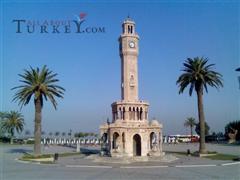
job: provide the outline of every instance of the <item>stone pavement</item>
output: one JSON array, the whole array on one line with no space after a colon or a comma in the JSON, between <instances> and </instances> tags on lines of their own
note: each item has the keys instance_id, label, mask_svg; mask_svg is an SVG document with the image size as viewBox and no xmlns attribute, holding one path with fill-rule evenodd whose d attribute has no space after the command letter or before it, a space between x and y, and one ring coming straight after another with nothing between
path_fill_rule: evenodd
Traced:
<instances>
[{"instance_id":1,"label":"stone pavement","mask_svg":"<svg viewBox=\"0 0 240 180\"><path fill-rule=\"evenodd\" d=\"M99 166L106 167L104 166L111 167L126 167L124 166L131 167L152 167L152 168L160 166L165 167L171 167L192 166L221 166L224 164L233 163L233 161L211 160L209 159L196 157L180 155L176 155L174 156L170 154L167 154L162 158L149 159L148 161L144 160L136 160L129 158L125 158L123 159L119 158L101 157L98 155L88 155L90 156L83 155L79 155L67 157L60 157L58 161L57 162L58 165L64 166L79 167L83 166L90 167ZM234 163L239 164L240 164L240 162L234 162Z\"/></svg>"},{"instance_id":2,"label":"stone pavement","mask_svg":"<svg viewBox=\"0 0 240 180\"><path fill-rule=\"evenodd\" d=\"M215 151L219 153L225 154L229 154L236 155L240 156L240 145L222 144L216 144L206 143L206 147L208 151ZM190 148L191 152L198 151L199 145L199 143L181 143L177 144L164 144L163 147L163 151L167 151L176 152L181 151L186 152L188 148L189 150Z\"/></svg>"},{"instance_id":3,"label":"stone pavement","mask_svg":"<svg viewBox=\"0 0 240 180\"><path fill-rule=\"evenodd\" d=\"M157 162L153 163L145 162L125 164L109 163L110 164L92 162L92 160L83 155L68 157L64 157L60 158L57 164L50 165L46 165L27 163L22 163L15 160L17 158L21 156L23 152L32 152L33 146L22 146L0 145L0 179L3 180L66 180L90 180L94 179L101 180L146 180L150 179L177 180L181 179L186 180L190 180L194 179L198 180L207 179L219 179L236 180L240 179L240 164L228 164L231 163L235 163L237 162L219 161L215 161L202 158L182 156L183 157L175 156L179 158L174 161L166 163L162 162L162 163ZM58 151L64 151L61 147Z\"/></svg>"}]
</instances>

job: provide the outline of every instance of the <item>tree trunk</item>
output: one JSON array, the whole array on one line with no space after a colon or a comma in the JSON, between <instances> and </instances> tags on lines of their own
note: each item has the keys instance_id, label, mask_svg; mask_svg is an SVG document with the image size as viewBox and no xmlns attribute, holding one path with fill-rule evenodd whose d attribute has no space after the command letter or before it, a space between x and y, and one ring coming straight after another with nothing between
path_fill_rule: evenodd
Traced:
<instances>
[{"instance_id":1,"label":"tree trunk","mask_svg":"<svg viewBox=\"0 0 240 180\"><path fill-rule=\"evenodd\" d=\"M201 90L197 91L198 107L198 114L200 126L200 138L199 153L206 153L205 140L205 120L203 106L203 96L202 87Z\"/></svg>"},{"instance_id":2,"label":"tree trunk","mask_svg":"<svg viewBox=\"0 0 240 180\"><path fill-rule=\"evenodd\" d=\"M40 155L41 153L41 112L42 108L40 99L37 99L35 102L35 121L34 138L35 138L34 145L34 155Z\"/></svg>"},{"instance_id":3,"label":"tree trunk","mask_svg":"<svg viewBox=\"0 0 240 180\"><path fill-rule=\"evenodd\" d=\"M10 144L13 144L14 131L13 128L10 133L11 137L10 138Z\"/></svg>"},{"instance_id":4,"label":"tree trunk","mask_svg":"<svg viewBox=\"0 0 240 180\"><path fill-rule=\"evenodd\" d=\"M191 125L190 127L191 138L191 142L192 142L193 130L192 131L193 127Z\"/></svg>"},{"instance_id":5,"label":"tree trunk","mask_svg":"<svg viewBox=\"0 0 240 180\"><path fill-rule=\"evenodd\" d=\"M13 144L13 137L11 137L10 140L10 144Z\"/></svg>"}]
</instances>

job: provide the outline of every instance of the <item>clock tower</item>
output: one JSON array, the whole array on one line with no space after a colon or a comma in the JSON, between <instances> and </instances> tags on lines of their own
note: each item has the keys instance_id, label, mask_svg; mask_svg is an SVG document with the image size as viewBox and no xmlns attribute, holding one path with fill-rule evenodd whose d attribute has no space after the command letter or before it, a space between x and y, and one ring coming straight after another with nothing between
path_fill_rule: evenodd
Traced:
<instances>
[{"instance_id":1,"label":"clock tower","mask_svg":"<svg viewBox=\"0 0 240 180\"><path fill-rule=\"evenodd\" d=\"M138 45L139 37L136 32L135 29L135 23L131 20L128 18L123 22L122 27L122 33L119 38L119 47L121 62L121 96L122 100L127 101L138 101L138 52L139 54Z\"/></svg>"},{"instance_id":2,"label":"clock tower","mask_svg":"<svg viewBox=\"0 0 240 180\"><path fill-rule=\"evenodd\" d=\"M119 42L119 51L121 63L121 100L113 102L111 105L112 109L112 122L107 121L107 123L100 126L100 128L102 139L102 152L113 157L119 157L126 156L130 157L135 156L159 156L163 155L162 150L162 125L156 120L149 122L148 115L149 103L138 99L138 65L139 43L139 37L135 29L135 22L128 17L122 24L122 31L118 40Z\"/></svg>"}]
</instances>

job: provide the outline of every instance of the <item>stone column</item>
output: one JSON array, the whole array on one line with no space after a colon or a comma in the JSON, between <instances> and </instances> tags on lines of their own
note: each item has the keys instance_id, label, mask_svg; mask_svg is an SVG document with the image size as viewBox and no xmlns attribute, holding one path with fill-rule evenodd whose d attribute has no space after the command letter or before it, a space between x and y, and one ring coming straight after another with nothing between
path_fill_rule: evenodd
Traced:
<instances>
[{"instance_id":1,"label":"stone column","mask_svg":"<svg viewBox=\"0 0 240 180\"><path fill-rule=\"evenodd\" d=\"M141 149L142 153L141 151L141 156L147 156L148 152L149 152L148 149L148 145L147 140L148 142L148 137L146 133L142 133L141 136Z\"/></svg>"},{"instance_id":2,"label":"stone column","mask_svg":"<svg viewBox=\"0 0 240 180\"><path fill-rule=\"evenodd\" d=\"M162 132L159 132L159 150L161 154L162 152L162 145L163 141Z\"/></svg>"},{"instance_id":3,"label":"stone column","mask_svg":"<svg viewBox=\"0 0 240 180\"><path fill-rule=\"evenodd\" d=\"M129 111L127 109L125 112L125 120L129 120L130 115L129 117Z\"/></svg>"},{"instance_id":4,"label":"stone column","mask_svg":"<svg viewBox=\"0 0 240 180\"><path fill-rule=\"evenodd\" d=\"M76 152L80 152L80 143L77 143Z\"/></svg>"},{"instance_id":5,"label":"stone column","mask_svg":"<svg viewBox=\"0 0 240 180\"><path fill-rule=\"evenodd\" d=\"M119 137L117 138L119 138L117 143L119 144L117 144L118 148L119 151L117 152L123 152L123 143L122 138L122 134L120 131Z\"/></svg>"},{"instance_id":6,"label":"stone column","mask_svg":"<svg viewBox=\"0 0 240 180\"><path fill-rule=\"evenodd\" d=\"M133 144L132 133L128 132L125 132L125 137L128 137L127 141L125 141L125 154L128 156L132 156L133 154Z\"/></svg>"},{"instance_id":7,"label":"stone column","mask_svg":"<svg viewBox=\"0 0 240 180\"><path fill-rule=\"evenodd\" d=\"M108 135L108 145L109 151L111 154L112 146L112 134L109 130Z\"/></svg>"},{"instance_id":8,"label":"stone column","mask_svg":"<svg viewBox=\"0 0 240 180\"><path fill-rule=\"evenodd\" d=\"M112 115L113 123L116 119L116 117L114 112L112 112Z\"/></svg>"},{"instance_id":9,"label":"stone column","mask_svg":"<svg viewBox=\"0 0 240 180\"><path fill-rule=\"evenodd\" d=\"M117 111L117 119L120 119L120 113L121 112Z\"/></svg>"}]
</instances>

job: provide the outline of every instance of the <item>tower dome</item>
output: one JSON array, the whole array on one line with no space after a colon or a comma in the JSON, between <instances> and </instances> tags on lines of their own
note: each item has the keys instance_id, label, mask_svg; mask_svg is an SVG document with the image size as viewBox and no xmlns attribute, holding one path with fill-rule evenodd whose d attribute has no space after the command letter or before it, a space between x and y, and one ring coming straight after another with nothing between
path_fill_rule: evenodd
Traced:
<instances>
[{"instance_id":1,"label":"tower dome","mask_svg":"<svg viewBox=\"0 0 240 180\"><path fill-rule=\"evenodd\" d=\"M151 123L152 126L159 126L159 122L156 120L152 120Z\"/></svg>"}]
</instances>

